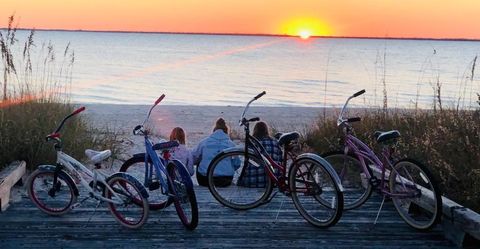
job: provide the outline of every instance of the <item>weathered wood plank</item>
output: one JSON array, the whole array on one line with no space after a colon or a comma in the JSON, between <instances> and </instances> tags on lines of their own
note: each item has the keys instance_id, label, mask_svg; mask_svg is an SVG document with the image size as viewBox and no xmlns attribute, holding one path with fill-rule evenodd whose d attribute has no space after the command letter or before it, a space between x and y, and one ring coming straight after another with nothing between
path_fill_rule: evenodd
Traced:
<instances>
[{"instance_id":1,"label":"weathered wood plank","mask_svg":"<svg viewBox=\"0 0 480 249\"><path fill-rule=\"evenodd\" d=\"M443 196L442 197L442 217L441 224L444 228L446 237L457 244L462 245L466 233L468 234L480 242L480 215L472 210L461 205ZM415 203L426 209L434 205L433 200L433 192L421 186L417 186L421 189L423 196L429 197L420 202ZM370 166L375 176L381 179L381 172L378 168ZM390 173L388 170L384 173L388 180ZM368 181L362 179L362 184L367 184ZM404 180L408 182L407 178L402 180Z\"/></svg>"},{"instance_id":2,"label":"weathered wood plank","mask_svg":"<svg viewBox=\"0 0 480 249\"><path fill-rule=\"evenodd\" d=\"M0 172L0 211L2 212L6 210L9 204L11 189L25 174L26 170L26 164L23 160L19 162L15 162L11 164L6 168Z\"/></svg>"},{"instance_id":3,"label":"weathered wood plank","mask_svg":"<svg viewBox=\"0 0 480 249\"><path fill-rule=\"evenodd\" d=\"M95 211L95 202L87 201L84 205L61 217L53 217L44 214L35 207L26 196L22 196L22 201L11 206L7 212L0 214L0 248L106 248L159 248L266 248L420 248L454 248L454 245L444 238L441 227L437 227L428 233L419 232L411 228L401 220L390 202L386 202L377 225L372 226L382 198L374 194L370 200L358 209L346 212L336 226L326 229L319 229L309 225L298 213L289 197L278 195L269 203L256 209L245 211L238 211L226 208L217 203L205 187L196 187L196 191L200 214L198 228L193 231L186 231L180 222L173 206L161 211L152 211L148 222L141 230L127 230L116 222L104 205Z\"/></svg>"}]
</instances>

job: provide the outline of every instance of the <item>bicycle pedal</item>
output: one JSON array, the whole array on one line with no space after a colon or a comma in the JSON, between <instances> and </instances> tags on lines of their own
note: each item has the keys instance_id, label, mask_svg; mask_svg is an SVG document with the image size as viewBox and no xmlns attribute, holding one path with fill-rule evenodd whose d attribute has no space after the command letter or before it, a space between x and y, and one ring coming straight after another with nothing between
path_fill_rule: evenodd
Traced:
<instances>
[{"instance_id":1,"label":"bicycle pedal","mask_svg":"<svg viewBox=\"0 0 480 249\"><path fill-rule=\"evenodd\" d=\"M74 203L71 207L71 210L73 210L82 205L80 204L82 203L76 202L78 203Z\"/></svg>"},{"instance_id":2,"label":"bicycle pedal","mask_svg":"<svg viewBox=\"0 0 480 249\"><path fill-rule=\"evenodd\" d=\"M160 184L157 180L156 182L152 182L148 187L150 191L152 191L160 188Z\"/></svg>"}]
</instances>

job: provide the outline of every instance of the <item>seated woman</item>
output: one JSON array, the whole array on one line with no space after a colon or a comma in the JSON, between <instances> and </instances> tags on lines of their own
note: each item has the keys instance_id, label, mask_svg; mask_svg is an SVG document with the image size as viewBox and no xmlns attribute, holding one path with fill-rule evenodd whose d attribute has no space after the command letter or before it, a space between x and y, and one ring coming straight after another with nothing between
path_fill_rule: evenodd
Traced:
<instances>
[{"instance_id":1,"label":"seated woman","mask_svg":"<svg viewBox=\"0 0 480 249\"><path fill-rule=\"evenodd\" d=\"M175 140L179 142L179 146L174 148L171 150L172 156L173 158L178 160L181 161L191 175L195 174L194 173L193 164L193 158L191 153L186 146L186 136L184 130L180 127L175 127L171 132L170 137L170 141L174 141Z\"/></svg>"},{"instance_id":2,"label":"seated woman","mask_svg":"<svg viewBox=\"0 0 480 249\"><path fill-rule=\"evenodd\" d=\"M228 135L228 127L222 117L216 120L212 135L202 140L192 151L194 162L197 166L197 174L196 174L199 185L204 186L208 186L207 170L210 163L214 157L224 149L236 146L235 145ZM214 185L221 187L230 185L234 174L234 170L231 164L229 165L222 165L222 167L218 167L214 176Z\"/></svg>"},{"instance_id":3,"label":"seated woman","mask_svg":"<svg viewBox=\"0 0 480 249\"><path fill-rule=\"evenodd\" d=\"M262 145L268 153L276 163L281 164L283 156L282 151L276 139L269 136L269 129L266 123L262 121L255 123L253 132L253 136L260 141ZM266 179L267 175L264 167L254 167L253 165L249 165L246 169L243 176L239 181L238 185L248 187L265 187Z\"/></svg>"}]
</instances>

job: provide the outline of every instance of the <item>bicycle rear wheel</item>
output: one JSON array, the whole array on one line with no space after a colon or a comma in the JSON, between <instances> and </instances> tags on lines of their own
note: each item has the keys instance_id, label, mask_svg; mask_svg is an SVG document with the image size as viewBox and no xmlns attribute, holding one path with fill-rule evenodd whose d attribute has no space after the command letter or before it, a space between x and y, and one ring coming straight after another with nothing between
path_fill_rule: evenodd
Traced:
<instances>
[{"instance_id":1,"label":"bicycle rear wheel","mask_svg":"<svg viewBox=\"0 0 480 249\"><path fill-rule=\"evenodd\" d=\"M58 173L56 183L54 183L55 170L37 169L30 176L27 183L27 191L30 198L35 205L42 211L50 215L58 216L70 212L72 204L76 202L77 196L75 193L75 189L74 184L67 174L62 171Z\"/></svg>"},{"instance_id":2,"label":"bicycle rear wheel","mask_svg":"<svg viewBox=\"0 0 480 249\"><path fill-rule=\"evenodd\" d=\"M189 230L193 230L197 227L198 223L198 207L196 198L191 177L185 167L181 164L170 163L167 167L171 181L170 185L173 189L175 196L173 200L177 213L183 225Z\"/></svg>"},{"instance_id":3,"label":"bicycle rear wheel","mask_svg":"<svg viewBox=\"0 0 480 249\"><path fill-rule=\"evenodd\" d=\"M411 159L405 159L397 162L390 173L390 177L389 184L393 203L399 214L404 219L406 223L415 228L421 230L427 230L434 226L440 219L442 212L442 203L441 194L439 189L431 174L425 166Z\"/></svg>"},{"instance_id":4,"label":"bicycle rear wheel","mask_svg":"<svg viewBox=\"0 0 480 249\"><path fill-rule=\"evenodd\" d=\"M339 187L334 178L326 168L328 165L323 165L316 160L309 158L301 158L293 164L289 174L289 184L293 201L299 213L311 224L317 227L328 227L336 224L342 215L343 207L343 195Z\"/></svg>"},{"instance_id":5,"label":"bicycle rear wheel","mask_svg":"<svg viewBox=\"0 0 480 249\"><path fill-rule=\"evenodd\" d=\"M354 209L364 204L370 196L372 192L372 185L367 181L366 183L362 183L362 179L366 179L365 173L363 171L360 161L352 155L346 155L342 152L338 151L333 151L321 156L330 163L337 173L340 178L344 190L343 194L344 198L344 210L349 210Z\"/></svg>"},{"instance_id":6,"label":"bicycle rear wheel","mask_svg":"<svg viewBox=\"0 0 480 249\"><path fill-rule=\"evenodd\" d=\"M246 155L244 150L238 150L225 153L221 153L214 158L210 164L207 171L208 185L210 191L216 200L220 202L223 205L238 210L245 210L254 208L264 203L272 192L272 183L268 175L264 178L264 183L255 185L247 184L244 179L246 179L246 167L263 168L265 173L267 171L265 163L258 156L251 154ZM229 184L219 184L216 180L218 176L225 176L227 172L231 177L231 183L229 179Z\"/></svg>"},{"instance_id":7,"label":"bicycle rear wheel","mask_svg":"<svg viewBox=\"0 0 480 249\"><path fill-rule=\"evenodd\" d=\"M149 208L152 210L159 210L169 206L172 202L168 196L162 193L160 189L160 184L157 180L152 182L151 186L146 186L145 175L146 168L145 161L145 155L133 157L124 162L119 171L121 172L125 172L133 176L145 186L147 190L149 195ZM154 168L151 161L148 162L148 167L151 167L153 172Z\"/></svg>"},{"instance_id":8,"label":"bicycle rear wheel","mask_svg":"<svg viewBox=\"0 0 480 249\"><path fill-rule=\"evenodd\" d=\"M124 226L129 228L136 229L141 227L147 221L149 213L149 208L146 191L142 184L132 177L124 173L115 173L107 179L108 187L105 188L104 196L109 199L108 206L109 209L117 221Z\"/></svg>"}]
</instances>

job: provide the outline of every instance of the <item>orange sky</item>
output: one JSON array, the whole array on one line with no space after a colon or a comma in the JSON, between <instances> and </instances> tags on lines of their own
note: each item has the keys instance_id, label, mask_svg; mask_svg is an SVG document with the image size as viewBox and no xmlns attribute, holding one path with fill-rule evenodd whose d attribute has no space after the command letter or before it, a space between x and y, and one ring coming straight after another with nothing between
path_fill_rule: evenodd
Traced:
<instances>
[{"instance_id":1,"label":"orange sky","mask_svg":"<svg viewBox=\"0 0 480 249\"><path fill-rule=\"evenodd\" d=\"M14 12L20 20L20 27L43 29L63 29L180 32L221 33L253 33L297 35L303 28L315 35L378 37L456 38L467 38L480 39L480 0L306 0L100 0L0 0L0 26L5 26L8 17Z\"/></svg>"}]
</instances>

